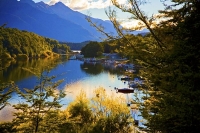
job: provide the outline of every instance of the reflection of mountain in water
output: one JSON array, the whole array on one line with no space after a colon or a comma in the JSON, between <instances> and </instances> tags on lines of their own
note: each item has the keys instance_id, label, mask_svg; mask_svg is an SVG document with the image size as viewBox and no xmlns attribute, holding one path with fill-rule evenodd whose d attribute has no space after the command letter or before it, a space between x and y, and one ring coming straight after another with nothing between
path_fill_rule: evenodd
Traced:
<instances>
[{"instance_id":1,"label":"reflection of mountain in water","mask_svg":"<svg viewBox=\"0 0 200 133\"><path fill-rule=\"evenodd\" d=\"M122 69L117 68L112 65L108 65L94 62L89 63L85 62L80 65L82 71L83 71L89 74L93 75L97 75L104 71L108 72L112 74L123 74L123 73Z\"/></svg>"}]
</instances>

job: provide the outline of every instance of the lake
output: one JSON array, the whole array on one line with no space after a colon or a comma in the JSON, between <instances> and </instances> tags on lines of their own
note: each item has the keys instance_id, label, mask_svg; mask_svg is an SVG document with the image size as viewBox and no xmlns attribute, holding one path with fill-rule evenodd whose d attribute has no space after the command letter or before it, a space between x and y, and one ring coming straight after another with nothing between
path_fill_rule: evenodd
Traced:
<instances>
[{"instance_id":1,"label":"lake","mask_svg":"<svg viewBox=\"0 0 200 133\"><path fill-rule=\"evenodd\" d=\"M87 96L90 97L93 95L93 91L99 87L103 87L107 92L109 94L113 96L124 96L127 100L132 98L134 94L128 94L116 93L114 87L123 88L128 87L128 83L120 80L119 81L119 77L123 75L122 69L116 68L112 65L108 64L88 63L78 60L68 60L68 57L62 56L61 58L55 59L45 59L31 60L24 62L11 62L7 68L2 71L0 77L1 82L11 81L15 81L15 82L22 91L24 87L25 88L32 89L37 84L38 78L33 74L24 68L37 68L38 71L49 71L49 76L56 75L55 81L58 80L63 79L64 81L59 87L58 89L64 89L67 95L63 100L61 104L64 104L63 109L65 109L68 104L83 90L85 91ZM9 106L0 112L0 120L6 121L12 119L12 108L13 107ZM15 93L10 100L11 104L15 104L22 101Z\"/></svg>"}]
</instances>

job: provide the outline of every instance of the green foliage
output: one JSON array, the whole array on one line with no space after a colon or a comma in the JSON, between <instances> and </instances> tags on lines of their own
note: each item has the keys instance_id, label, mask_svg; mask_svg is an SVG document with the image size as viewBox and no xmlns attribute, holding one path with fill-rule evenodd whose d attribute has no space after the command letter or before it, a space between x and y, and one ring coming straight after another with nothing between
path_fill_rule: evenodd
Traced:
<instances>
[{"instance_id":1,"label":"green foliage","mask_svg":"<svg viewBox=\"0 0 200 133\"><path fill-rule=\"evenodd\" d=\"M19 90L18 91L19 96L25 101L23 102L12 106L18 111L14 114L16 118L13 119L14 128L19 132L49 132L52 128L52 131L57 130L59 125L63 122L58 118L58 115L59 109L63 106L59 103L61 102L60 100L66 95L61 91L57 90L58 85L63 81L52 82L52 81L55 77L54 76L50 77L48 77L48 73L45 74L45 72L40 76L39 80L39 84L33 89L26 89L25 87L24 92L23 92ZM56 122L54 121L57 120Z\"/></svg>"},{"instance_id":2,"label":"green foliage","mask_svg":"<svg viewBox=\"0 0 200 133\"><path fill-rule=\"evenodd\" d=\"M11 60L12 59L11 55L7 52L5 52L0 55L0 56L3 61L7 60Z\"/></svg>"},{"instance_id":3,"label":"green foliage","mask_svg":"<svg viewBox=\"0 0 200 133\"><path fill-rule=\"evenodd\" d=\"M112 41L108 41L100 42L100 43L103 47L104 51L103 49L104 53L112 53L116 52L117 48L118 50L119 44L118 46L116 42L118 41L116 40L110 40Z\"/></svg>"},{"instance_id":4,"label":"green foliage","mask_svg":"<svg viewBox=\"0 0 200 133\"><path fill-rule=\"evenodd\" d=\"M103 52L103 48L101 44L97 42L90 42L90 43L86 45L86 46L81 49L81 53L85 56L83 57L93 57L91 58L96 57L97 57L101 56Z\"/></svg>"},{"instance_id":5,"label":"green foliage","mask_svg":"<svg viewBox=\"0 0 200 133\"><path fill-rule=\"evenodd\" d=\"M124 99L120 97L110 97L103 88L98 88L100 89L95 90L95 97L93 97L91 102L92 110L93 113L95 118L95 122L93 132L98 132L102 130L103 129L102 133L103 132L107 133L108 132L122 132L126 133L130 132L131 128L130 127L131 122L133 122L131 117L129 108L127 107L125 103L125 99Z\"/></svg>"},{"instance_id":6,"label":"green foliage","mask_svg":"<svg viewBox=\"0 0 200 133\"><path fill-rule=\"evenodd\" d=\"M44 58L51 57L53 56L53 53L51 51L47 50L48 51L43 51L40 56Z\"/></svg>"},{"instance_id":7,"label":"green foliage","mask_svg":"<svg viewBox=\"0 0 200 133\"><path fill-rule=\"evenodd\" d=\"M66 54L71 49L65 44L59 44L58 41L40 36L34 33L25 31L21 31L17 29L7 28L1 27L0 30L0 41L1 49L0 54L5 53L5 52L11 55L11 56L16 55L25 54L27 57L36 58L40 57L42 54L45 58L44 53L48 53L46 51L56 52L59 53Z\"/></svg>"},{"instance_id":8,"label":"green foliage","mask_svg":"<svg viewBox=\"0 0 200 133\"><path fill-rule=\"evenodd\" d=\"M70 52L70 47L65 43L59 43L58 41L47 38L45 38L46 42L47 42L53 47L52 51L56 53L62 54L66 54Z\"/></svg>"},{"instance_id":9,"label":"green foliage","mask_svg":"<svg viewBox=\"0 0 200 133\"><path fill-rule=\"evenodd\" d=\"M25 54L18 54L17 57L18 60L24 60L24 61L28 60L28 56Z\"/></svg>"},{"instance_id":10,"label":"green foliage","mask_svg":"<svg viewBox=\"0 0 200 133\"><path fill-rule=\"evenodd\" d=\"M66 127L62 129L67 131L64 131L68 133L79 132L89 132L91 123L92 123L92 112L89 106L89 99L86 98L86 96L85 92L81 91L80 94L81 95L78 95L74 101L70 103L64 113L67 119L67 122L64 124L65 126ZM66 128L67 127L69 128Z\"/></svg>"},{"instance_id":11,"label":"green foliage","mask_svg":"<svg viewBox=\"0 0 200 133\"><path fill-rule=\"evenodd\" d=\"M0 83L0 110L2 110L5 106L9 105L9 102L8 101L11 97L12 92L14 91L16 87L14 83L12 82L8 83Z\"/></svg>"},{"instance_id":12,"label":"green foliage","mask_svg":"<svg viewBox=\"0 0 200 133\"><path fill-rule=\"evenodd\" d=\"M40 124L40 132L44 132L47 133L51 132L56 133L60 133L61 126L62 126L64 122L65 124L66 119L63 115L63 114L61 110L56 110L54 111L50 111L45 114L41 123Z\"/></svg>"},{"instance_id":13,"label":"green foliage","mask_svg":"<svg viewBox=\"0 0 200 133\"><path fill-rule=\"evenodd\" d=\"M200 16L196 14L200 12L199 8L200 2L190 2L189 6L187 6L186 2L182 2L178 1L177 3L181 8L172 10L170 13L168 11L164 12L166 16L174 16L170 20L162 23L155 29L155 33L159 35L157 36L162 39L164 52L155 51L150 53L156 58L152 59L147 55L146 58L154 64L154 68L150 63L146 64L142 60L144 68L142 72L143 76L148 78L154 86L149 87L150 92L149 93L148 101L145 102L144 107L142 111L144 116L148 121L147 126L150 128L151 132L161 131L162 132L194 132L199 130L199 122L200 118L199 109L196 107L199 106L199 93L200 95L199 84L200 79L199 76L199 58L199 41L198 37L199 31L199 24ZM176 23L176 25L170 25L171 22ZM156 48L154 48L150 51L152 51ZM187 12L182 12L185 10ZM184 6L180 6L183 4Z\"/></svg>"},{"instance_id":14,"label":"green foliage","mask_svg":"<svg viewBox=\"0 0 200 133\"><path fill-rule=\"evenodd\" d=\"M107 94L103 88L99 88L95 90L94 95L91 99L88 99L83 91L80 92L80 95L78 95L75 101L71 103L70 104L65 112L66 117L67 116L68 120L68 124L65 125L68 125L68 129L71 132L81 132L98 133L118 132L122 132L126 133L130 132L131 128L130 127L131 122L132 122L129 109L126 105L123 98L117 97L116 98L112 97L112 98Z\"/></svg>"},{"instance_id":15,"label":"green foliage","mask_svg":"<svg viewBox=\"0 0 200 133\"><path fill-rule=\"evenodd\" d=\"M81 52L81 53L87 57L99 57L103 54L101 53L112 53L116 52L116 51L120 46L121 45L117 44L117 40L112 40L110 41L99 42L90 42L86 43L83 47L82 45Z\"/></svg>"},{"instance_id":16,"label":"green foliage","mask_svg":"<svg viewBox=\"0 0 200 133\"><path fill-rule=\"evenodd\" d=\"M0 123L0 131L3 133L10 133L17 132L16 129L13 128L13 123L11 122L7 122L3 123Z\"/></svg>"},{"instance_id":17,"label":"green foliage","mask_svg":"<svg viewBox=\"0 0 200 133\"><path fill-rule=\"evenodd\" d=\"M146 95L143 98L142 103L140 103L140 110L143 117L147 120L146 124L148 132L156 133L159 132L165 133L198 132L200 129L200 109L198 108L200 99L199 95L200 93L199 87L200 77L200 56L200 44L199 38L200 26L200 0L186 1L178 0L172 1L173 5L166 5L166 8L159 12L163 14L148 16L140 8L140 6L146 3L142 0L130 0L128 5L122 5L116 0L111 0L113 4L124 12L130 13L132 15L131 19L138 20L140 21L136 27L131 27L128 31L137 30L146 27L151 33L143 37L141 36L136 36L126 35L124 29L119 25L120 23L117 19L116 11L109 10L107 14L114 25L119 35L118 39L120 48L116 51L136 61L141 67L139 74L145 79L146 88L141 88ZM112 38L109 34L105 34L111 39ZM90 21L95 27L100 28ZM158 25L157 22L161 22Z\"/></svg>"}]
</instances>

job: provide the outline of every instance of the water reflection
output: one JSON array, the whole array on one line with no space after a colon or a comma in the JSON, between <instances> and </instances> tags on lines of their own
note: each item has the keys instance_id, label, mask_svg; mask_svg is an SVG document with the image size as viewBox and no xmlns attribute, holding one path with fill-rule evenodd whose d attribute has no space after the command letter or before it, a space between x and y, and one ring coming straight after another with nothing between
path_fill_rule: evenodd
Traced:
<instances>
[{"instance_id":1,"label":"water reflection","mask_svg":"<svg viewBox=\"0 0 200 133\"><path fill-rule=\"evenodd\" d=\"M93 75L97 75L103 72L104 71L105 73L105 71L109 73L116 74L120 75L123 74L122 68L120 69L121 68L117 68L113 65L115 64L98 63L94 62L88 63L89 62L85 62L80 65L82 71L83 71L89 74Z\"/></svg>"},{"instance_id":2,"label":"water reflection","mask_svg":"<svg viewBox=\"0 0 200 133\"><path fill-rule=\"evenodd\" d=\"M26 88L31 89L37 84L37 78L33 74L22 69L23 68L37 68L40 70L47 70L43 68L47 67L51 70L49 76L56 75L55 81L62 79L65 81L60 85L58 89L62 89L66 92L67 96L63 99L62 104L64 104L63 109L65 109L69 102L73 101L76 96L81 92L81 90L85 91L87 96L90 97L93 95L94 90L102 86L106 92L112 96L119 96L126 97L126 95L118 93L118 95L114 89L115 87L122 88L129 86L123 83L125 82L118 80L118 76L123 73L121 70L116 68L112 65L106 64L90 64L77 60L69 60L65 57L60 58L48 60L43 59L37 60L30 60L26 62L19 62L13 63L6 69L3 70L3 74L0 75L0 79L3 81L7 81L12 80L16 82L20 89ZM12 120L12 111L11 105L0 112L0 120ZM13 94L10 103L15 104L23 101L15 94Z\"/></svg>"},{"instance_id":3,"label":"water reflection","mask_svg":"<svg viewBox=\"0 0 200 133\"><path fill-rule=\"evenodd\" d=\"M122 82L117 79L118 77L115 75L111 75L107 73L102 73L97 76L93 76L85 78L81 80L75 82L71 84L67 84L64 89L67 95L64 100L63 103L67 105L69 102L73 101L78 94L83 90L86 94L88 98L91 98L93 95L94 94L94 90L101 87L104 88L108 95L113 96L120 96L124 97L125 95L118 93L117 94L114 88L116 86L122 87L126 86Z\"/></svg>"},{"instance_id":4,"label":"water reflection","mask_svg":"<svg viewBox=\"0 0 200 133\"><path fill-rule=\"evenodd\" d=\"M29 77L33 76L33 73L26 71L22 68L37 68L38 71L51 70L64 61L68 60L68 58L66 56L58 58L54 58L36 59L30 59L27 61L9 61L9 66L7 62L6 67L4 63L2 68L3 68L0 72L0 83L4 82L13 81L17 82L23 79L25 79Z\"/></svg>"},{"instance_id":5,"label":"water reflection","mask_svg":"<svg viewBox=\"0 0 200 133\"><path fill-rule=\"evenodd\" d=\"M84 63L80 65L81 70L87 73L92 75L96 75L100 74L103 70L103 68L102 64L93 62L94 63L90 63L84 62Z\"/></svg>"}]
</instances>

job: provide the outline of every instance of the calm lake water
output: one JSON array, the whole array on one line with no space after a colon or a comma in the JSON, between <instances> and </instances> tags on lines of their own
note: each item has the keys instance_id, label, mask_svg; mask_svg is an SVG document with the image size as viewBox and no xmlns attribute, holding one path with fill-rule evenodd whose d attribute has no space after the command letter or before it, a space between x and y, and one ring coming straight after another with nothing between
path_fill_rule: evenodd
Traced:
<instances>
[{"instance_id":1,"label":"calm lake water","mask_svg":"<svg viewBox=\"0 0 200 133\"><path fill-rule=\"evenodd\" d=\"M64 55L62 58L56 59L48 59L30 60L26 62L11 62L7 68L1 71L0 82L13 81L17 84L20 89L27 88L33 88L37 83L38 78L28 71L24 70L24 68L38 68L38 71L44 70L48 67L50 71L49 76L56 75L55 81L58 80L63 79L64 81L59 87L58 89L64 89L67 95L63 100L61 104L65 104L62 109L65 109L68 104L83 90L85 91L87 96L90 97L93 95L94 90L102 86L110 95L115 96L124 96L127 100L132 98L134 94L128 94L130 95L115 92L114 87L123 88L129 85L123 81L119 80L119 78L123 73L121 69L116 69L113 65L92 63L88 64L78 60L69 60ZM8 105L8 107L1 111L0 112L0 121L11 120L12 116L12 107ZM10 100L11 104L16 104L22 101L15 93Z\"/></svg>"}]
</instances>

